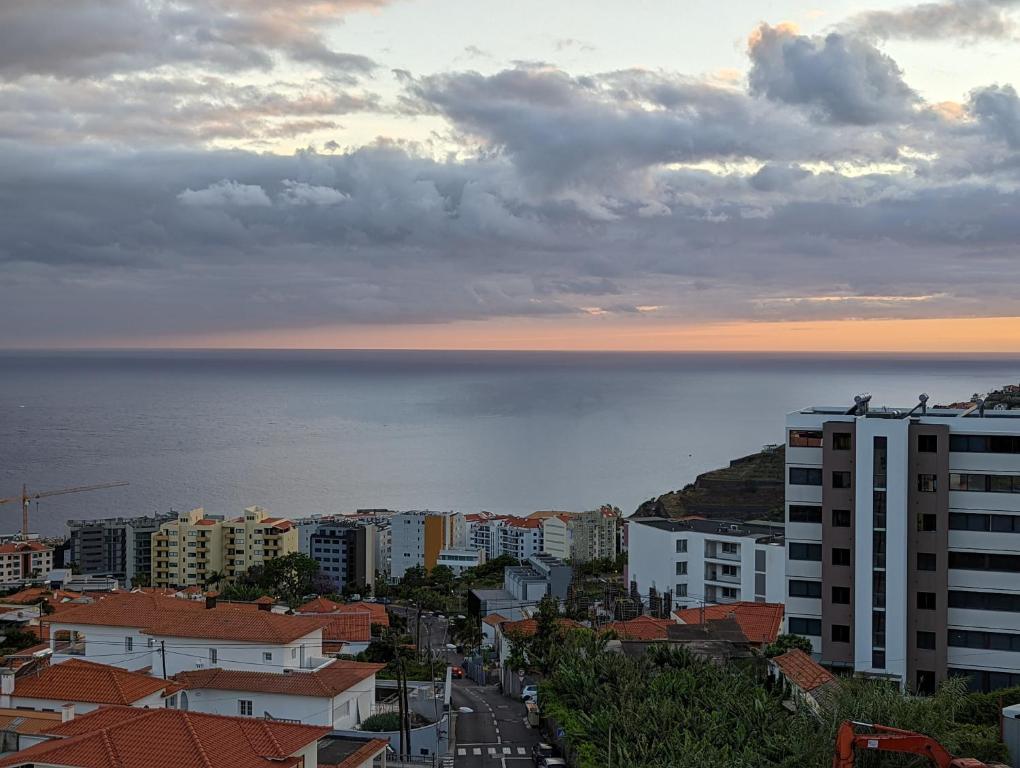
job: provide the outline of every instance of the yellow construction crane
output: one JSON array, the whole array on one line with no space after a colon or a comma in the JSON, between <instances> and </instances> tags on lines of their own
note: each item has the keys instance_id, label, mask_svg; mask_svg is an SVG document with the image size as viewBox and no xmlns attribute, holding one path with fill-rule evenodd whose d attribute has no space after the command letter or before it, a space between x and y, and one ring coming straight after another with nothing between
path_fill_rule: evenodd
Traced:
<instances>
[{"instance_id":1,"label":"yellow construction crane","mask_svg":"<svg viewBox=\"0 0 1020 768\"><path fill-rule=\"evenodd\" d=\"M96 490L129 485L128 481L108 483L29 493L26 485L22 485L22 491L19 496L0 498L0 505L15 502L20 502L22 509L22 537L27 540L29 533L29 508L32 500L54 496Z\"/></svg>"}]
</instances>

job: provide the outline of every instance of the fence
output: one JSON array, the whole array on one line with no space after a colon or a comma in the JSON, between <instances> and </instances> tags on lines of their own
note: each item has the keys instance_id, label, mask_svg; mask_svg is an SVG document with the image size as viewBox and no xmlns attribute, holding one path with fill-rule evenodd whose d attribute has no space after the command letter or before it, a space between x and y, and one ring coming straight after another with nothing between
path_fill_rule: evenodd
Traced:
<instances>
[{"instance_id":1,"label":"fence","mask_svg":"<svg viewBox=\"0 0 1020 768\"><path fill-rule=\"evenodd\" d=\"M498 667L484 662L481 658L475 657L464 658L462 666L465 672L465 676L477 683L481 685L493 685L499 683L499 672Z\"/></svg>"}]
</instances>

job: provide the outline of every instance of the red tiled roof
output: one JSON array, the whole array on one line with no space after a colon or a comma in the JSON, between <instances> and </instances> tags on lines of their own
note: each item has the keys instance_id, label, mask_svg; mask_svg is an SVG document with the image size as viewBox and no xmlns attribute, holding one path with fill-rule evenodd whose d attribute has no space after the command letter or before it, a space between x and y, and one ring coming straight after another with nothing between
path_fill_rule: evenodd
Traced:
<instances>
[{"instance_id":1,"label":"red tiled roof","mask_svg":"<svg viewBox=\"0 0 1020 768\"><path fill-rule=\"evenodd\" d=\"M341 606L341 604L324 597L316 597L295 609L297 613L329 613L336 612Z\"/></svg>"},{"instance_id":2,"label":"red tiled roof","mask_svg":"<svg viewBox=\"0 0 1020 768\"><path fill-rule=\"evenodd\" d=\"M320 762L318 768L359 768L372 758L379 754L389 746L389 741L384 739L372 739L366 743L356 751L352 753L339 763L335 764L328 764Z\"/></svg>"},{"instance_id":3,"label":"red tiled roof","mask_svg":"<svg viewBox=\"0 0 1020 768\"><path fill-rule=\"evenodd\" d=\"M310 726L239 717L229 717L168 709L142 709L115 706L101 708L47 730L47 734L61 738L47 741L0 760L0 768L27 765L49 764L79 768L293 768L299 764L299 758L291 756L330 732L330 727Z\"/></svg>"},{"instance_id":4,"label":"red tiled roof","mask_svg":"<svg viewBox=\"0 0 1020 768\"><path fill-rule=\"evenodd\" d=\"M324 628L327 622L323 617L301 616L292 616L257 610L243 610L230 606L225 606L215 609L205 609L193 612L184 622L174 615L164 616L141 630L144 634L168 637L202 638L280 644L287 643Z\"/></svg>"},{"instance_id":5,"label":"red tiled roof","mask_svg":"<svg viewBox=\"0 0 1020 768\"><path fill-rule=\"evenodd\" d=\"M772 659L789 681L807 693L835 680L834 676L814 661L809 655L798 649L793 649Z\"/></svg>"},{"instance_id":6,"label":"red tiled roof","mask_svg":"<svg viewBox=\"0 0 1020 768\"><path fill-rule=\"evenodd\" d=\"M194 525L209 526L217 525L217 524L222 521L205 518L195 521Z\"/></svg>"},{"instance_id":7,"label":"red tiled roof","mask_svg":"<svg viewBox=\"0 0 1020 768\"><path fill-rule=\"evenodd\" d=\"M206 609L203 602L179 599L169 595L151 592L140 592L134 593L116 592L103 596L97 597L92 604L76 606L48 619L51 624L74 624L129 627L144 628L163 620L169 612L177 615L186 612L195 612Z\"/></svg>"},{"instance_id":8,"label":"red tiled roof","mask_svg":"<svg viewBox=\"0 0 1020 768\"><path fill-rule=\"evenodd\" d=\"M491 626L496 626L508 621L507 618L497 613L490 614L482 619L482 622Z\"/></svg>"},{"instance_id":9,"label":"red tiled roof","mask_svg":"<svg viewBox=\"0 0 1020 768\"><path fill-rule=\"evenodd\" d=\"M536 619L525 619L520 621L504 622L502 625L502 631L506 634L516 634L526 638L536 634L538 624ZM556 621L560 629L564 631L572 629L582 628L582 625L572 619L559 618Z\"/></svg>"},{"instance_id":10,"label":"red tiled roof","mask_svg":"<svg viewBox=\"0 0 1020 768\"><path fill-rule=\"evenodd\" d=\"M19 542L10 542L0 545L0 554L14 554L26 552L52 551L52 547L47 546L39 542L32 541L26 542L23 541Z\"/></svg>"},{"instance_id":11,"label":"red tiled roof","mask_svg":"<svg viewBox=\"0 0 1020 768\"><path fill-rule=\"evenodd\" d=\"M261 521L260 525L266 525L277 528L281 530L287 530L294 526L290 520L282 518L266 518Z\"/></svg>"},{"instance_id":12,"label":"red tiled roof","mask_svg":"<svg viewBox=\"0 0 1020 768\"><path fill-rule=\"evenodd\" d=\"M324 597L317 597L296 609L297 613L307 614L311 613L318 614L366 614L370 616L370 623L389 626L388 614L384 605L376 603L357 602L344 604L336 602Z\"/></svg>"},{"instance_id":13,"label":"red tiled roof","mask_svg":"<svg viewBox=\"0 0 1020 768\"><path fill-rule=\"evenodd\" d=\"M505 520L506 525L517 528L537 529L542 527L542 520L535 518L510 517Z\"/></svg>"},{"instance_id":14,"label":"red tiled roof","mask_svg":"<svg viewBox=\"0 0 1020 768\"><path fill-rule=\"evenodd\" d=\"M784 613L784 606L779 604L742 601L728 604L704 606L703 617L705 622L733 616L745 636L751 643L764 644L774 642L780 631ZM686 624L699 624L702 619L702 608L689 608L674 613L680 622Z\"/></svg>"},{"instance_id":15,"label":"red tiled roof","mask_svg":"<svg viewBox=\"0 0 1020 768\"><path fill-rule=\"evenodd\" d=\"M323 630L323 653L333 653L340 650L339 645L352 642L368 642L371 638L371 617L366 613L342 613L323 616L318 621L326 620L326 624Z\"/></svg>"},{"instance_id":16,"label":"red tiled roof","mask_svg":"<svg viewBox=\"0 0 1020 768\"><path fill-rule=\"evenodd\" d=\"M608 624L606 629L614 631L621 639L646 641L667 639L667 627L677 624L673 620L656 618L649 616L640 616L628 621L621 621Z\"/></svg>"},{"instance_id":17,"label":"red tiled roof","mask_svg":"<svg viewBox=\"0 0 1020 768\"><path fill-rule=\"evenodd\" d=\"M10 731L22 734L38 734L62 722L62 714L58 712L29 711L16 709L0 709L0 731Z\"/></svg>"},{"instance_id":18,"label":"red tiled roof","mask_svg":"<svg viewBox=\"0 0 1020 768\"><path fill-rule=\"evenodd\" d=\"M33 603L43 598L52 605L61 605L63 600L74 600L79 599L83 596L78 593L62 590L50 590L44 587L28 587L20 591L2 598L2 602L8 603L23 604Z\"/></svg>"},{"instance_id":19,"label":"red tiled roof","mask_svg":"<svg viewBox=\"0 0 1020 768\"><path fill-rule=\"evenodd\" d=\"M83 702L99 704L115 704L130 705L150 695L163 692L168 695L176 691L178 686L163 680L111 666L75 659L52 665L16 678L13 696L26 698Z\"/></svg>"},{"instance_id":20,"label":"red tiled roof","mask_svg":"<svg viewBox=\"0 0 1020 768\"><path fill-rule=\"evenodd\" d=\"M385 667L386 665L339 660L315 672L295 672L287 674L272 672L253 672L226 670L217 668L182 672L176 675L175 680L190 689L203 689L271 693L287 695L319 697L333 697L349 689L358 683L369 678Z\"/></svg>"},{"instance_id":21,"label":"red tiled roof","mask_svg":"<svg viewBox=\"0 0 1020 768\"><path fill-rule=\"evenodd\" d=\"M272 605L276 602L271 596L263 595L254 601L254 604L259 605L265 605L267 604Z\"/></svg>"}]
</instances>

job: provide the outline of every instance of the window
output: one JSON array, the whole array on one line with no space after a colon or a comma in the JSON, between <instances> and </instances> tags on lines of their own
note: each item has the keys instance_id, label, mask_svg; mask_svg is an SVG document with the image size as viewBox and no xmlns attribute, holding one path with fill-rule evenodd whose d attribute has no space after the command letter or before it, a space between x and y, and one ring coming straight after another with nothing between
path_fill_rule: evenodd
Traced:
<instances>
[{"instance_id":1,"label":"window","mask_svg":"<svg viewBox=\"0 0 1020 768\"><path fill-rule=\"evenodd\" d=\"M725 587L721 589L722 593L722 599L735 599L738 597L736 588Z\"/></svg>"},{"instance_id":2,"label":"window","mask_svg":"<svg viewBox=\"0 0 1020 768\"><path fill-rule=\"evenodd\" d=\"M977 435L954 435L950 435L950 451L963 452L1020 453L1020 437L1004 435L981 436Z\"/></svg>"},{"instance_id":3,"label":"window","mask_svg":"<svg viewBox=\"0 0 1020 768\"><path fill-rule=\"evenodd\" d=\"M209 648L209 663L215 665L218 661L218 656L217 649L213 648Z\"/></svg>"},{"instance_id":4,"label":"window","mask_svg":"<svg viewBox=\"0 0 1020 768\"><path fill-rule=\"evenodd\" d=\"M837 432L832 434L832 446L833 450L843 451L847 451L851 450L852 442L851 434L846 432Z\"/></svg>"},{"instance_id":5,"label":"window","mask_svg":"<svg viewBox=\"0 0 1020 768\"><path fill-rule=\"evenodd\" d=\"M823 443L823 432L812 430L790 430L789 435L789 447L822 447Z\"/></svg>"},{"instance_id":6,"label":"window","mask_svg":"<svg viewBox=\"0 0 1020 768\"><path fill-rule=\"evenodd\" d=\"M788 587L790 597L821 598L821 590L822 586L820 582L803 580L790 580Z\"/></svg>"},{"instance_id":7,"label":"window","mask_svg":"<svg viewBox=\"0 0 1020 768\"><path fill-rule=\"evenodd\" d=\"M833 642L848 643L850 642L850 629L849 625L845 625L833 624L831 628L831 638Z\"/></svg>"},{"instance_id":8,"label":"window","mask_svg":"<svg viewBox=\"0 0 1020 768\"><path fill-rule=\"evenodd\" d=\"M837 604L849 604L850 602L851 592L849 587L843 586L832 586L831 591L832 603Z\"/></svg>"},{"instance_id":9,"label":"window","mask_svg":"<svg viewBox=\"0 0 1020 768\"><path fill-rule=\"evenodd\" d=\"M790 617L788 624L790 633L793 634L807 636L821 636L821 620L808 618L796 617Z\"/></svg>"},{"instance_id":10,"label":"window","mask_svg":"<svg viewBox=\"0 0 1020 768\"><path fill-rule=\"evenodd\" d=\"M124 642L125 652L131 652L133 649L133 637L125 637Z\"/></svg>"},{"instance_id":11,"label":"window","mask_svg":"<svg viewBox=\"0 0 1020 768\"><path fill-rule=\"evenodd\" d=\"M994 475L971 473L950 473L950 490L957 491L1003 493L1020 493L1020 475Z\"/></svg>"},{"instance_id":12,"label":"window","mask_svg":"<svg viewBox=\"0 0 1020 768\"><path fill-rule=\"evenodd\" d=\"M916 599L917 608L921 610L936 610L936 594L931 592L918 592Z\"/></svg>"},{"instance_id":13,"label":"window","mask_svg":"<svg viewBox=\"0 0 1020 768\"><path fill-rule=\"evenodd\" d=\"M851 562L850 548L832 548L831 553L831 564L837 566L849 566Z\"/></svg>"},{"instance_id":14,"label":"window","mask_svg":"<svg viewBox=\"0 0 1020 768\"><path fill-rule=\"evenodd\" d=\"M679 576L686 575L688 574L688 561L678 561L675 566L675 574Z\"/></svg>"},{"instance_id":15,"label":"window","mask_svg":"<svg viewBox=\"0 0 1020 768\"><path fill-rule=\"evenodd\" d=\"M936 491L937 483L936 475L932 474L920 473L917 478L917 488L918 492L932 493Z\"/></svg>"},{"instance_id":16,"label":"window","mask_svg":"<svg viewBox=\"0 0 1020 768\"><path fill-rule=\"evenodd\" d=\"M886 529L887 497L887 493L883 490L877 490L873 492L873 527L876 529Z\"/></svg>"},{"instance_id":17,"label":"window","mask_svg":"<svg viewBox=\"0 0 1020 768\"><path fill-rule=\"evenodd\" d=\"M272 652L264 652L263 654L263 658L264 662L271 662L272 660Z\"/></svg>"},{"instance_id":18,"label":"window","mask_svg":"<svg viewBox=\"0 0 1020 768\"><path fill-rule=\"evenodd\" d=\"M821 562L822 549L821 544L809 543L791 542L789 546L789 559L794 560L814 561Z\"/></svg>"},{"instance_id":19,"label":"window","mask_svg":"<svg viewBox=\"0 0 1020 768\"><path fill-rule=\"evenodd\" d=\"M238 702L238 707L239 715L244 716L253 716L253 702L250 700L239 699Z\"/></svg>"},{"instance_id":20,"label":"window","mask_svg":"<svg viewBox=\"0 0 1020 768\"><path fill-rule=\"evenodd\" d=\"M832 488L839 489L847 489L851 488L851 473L848 471L832 471Z\"/></svg>"},{"instance_id":21,"label":"window","mask_svg":"<svg viewBox=\"0 0 1020 768\"><path fill-rule=\"evenodd\" d=\"M935 453L938 451L938 437L934 434L919 434L917 437L917 448L918 452Z\"/></svg>"},{"instance_id":22,"label":"window","mask_svg":"<svg viewBox=\"0 0 1020 768\"><path fill-rule=\"evenodd\" d=\"M951 629L948 632L948 645L954 647L994 650L1020 653L1020 634Z\"/></svg>"},{"instance_id":23,"label":"window","mask_svg":"<svg viewBox=\"0 0 1020 768\"><path fill-rule=\"evenodd\" d=\"M933 532L937 530L937 519L935 514L929 514L919 513L917 516L917 530L923 532Z\"/></svg>"},{"instance_id":24,"label":"window","mask_svg":"<svg viewBox=\"0 0 1020 768\"><path fill-rule=\"evenodd\" d=\"M687 583L676 583L675 595L678 597L686 597L688 593L687 592Z\"/></svg>"},{"instance_id":25,"label":"window","mask_svg":"<svg viewBox=\"0 0 1020 768\"><path fill-rule=\"evenodd\" d=\"M949 668L948 672L951 677L969 677L968 689L974 692L989 692L1004 688L1020 686L1020 673L1009 673L969 669Z\"/></svg>"},{"instance_id":26,"label":"window","mask_svg":"<svg viewBox=\"0 0 1020 768\"><path fill-rule=\"evenodd\" d=\"M1020 613L1020 594L966 591L962 590L950 590L948 594L948 605L952 608Z\"/></svg>"},{"instance_id":27,"label":"window","mask_svg":"<svg viewBox=\"0 0 1020 768\"><path fill-rule=\"evenodd\" d=\"M687 553L687 539L678 539L675 544L676 548L676 553Z\"/></svg>"},{"instance_id":28,"label":"window","mask_svg":"<svg viewBox=\"0 0 1020 768\"><path fill-rule=\"evenodd\" d=\"M917 647L920 649L934 650L936 646L935 632L927 631L918 631L916 634L916 639Z\"/></svg>"},{"instance_id":29,"label":"window","mask_svg":"<svg viewBox=\"0 0 1020 768\"><path fill-rule=\"evenodd\" d=\"M818 468L790 467L789 472L789 483L792 485L797 485L822 486L822 470Z\"/></svg>"},{"instance_id":30,"label":"window","mask_svg":"<svg viewBox=\"0 0 1020 768\"><path fill-rule=\"evenodd\" d=\"M851 517L850 510L844 509L832 509L832 527L850 527L851 523Z\"/></svg>"},{"instance_id":31,"label":"window","mask_svg":"<svg viewBox=\"0 0 1020 768\"><path fill-rule=\"evenodd\" d=\"M789 522L794 523L822 523L822 507L814 505L790 505L789 510Z\"/></svg>"},{"instance_id":32,"label":"window","mask_svg":"<svg viewBox=\"0 0 1020 768\"><path fill-rule=\"evenodd\" d=\"M987 571L1009 573L1020 573L1020 555L997 554L992 553L959 552L953 551L949 553L948 567L954 569Z\"/></svg>"},{"instance_id":33,"label":"window","mask_svg":"<svg viewBox=\"0 0 1020 768\"><path fill-rule=\"evenodd\" d=\"M739 550L739 545L735 543L725 542L721 546L722 553L727 554L737 554Z\"/></svg>"},{"instance_id":34,"label":"window","mask_svg":"<svg viewBox=\"0 0 1020 768\"><path fill-rule=\"evenodd\" d=\"M886 664L886 658L884 650L880 650L874 649L872 653L872 667L876 669L884 669Z\"/></svg>"},{"instance_id":35,"label":"window","mask_svg":"<svg viewBox=\"0 0 1020 768\"><path fill-rule=\"evenodd\" d=\"M924 571L936 571L936 555L933 553L923 553L919 552L917 555L917 570Z\"/></svg>"}]
</instances>

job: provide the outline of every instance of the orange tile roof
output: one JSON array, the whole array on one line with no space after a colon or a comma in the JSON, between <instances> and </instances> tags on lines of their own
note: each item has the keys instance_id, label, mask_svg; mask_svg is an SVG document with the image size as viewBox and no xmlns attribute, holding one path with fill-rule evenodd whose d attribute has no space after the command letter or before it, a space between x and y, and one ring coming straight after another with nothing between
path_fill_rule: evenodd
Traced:
<instances>
[{"instance_id":1,"label":"orange tile roof","mask_svg":"<svg viewBox=\"0 0 1020 768\"><path fill-rule=\"evenodd\" d=\"M773 643L780 632L784 613L784 606L779 604L743 601L728 604L704 606L704 621L710 621L733 616L748 641L757 644ZM699 624L702 619L702 608L689 608L674 613L680 622L686 624Z\"/></svg>"},{"instance_id":2,"label":"orange tile roof","mask_svg":"<svg viewBox=\"0 0 1020 768\"><path fill-rule=\"evenodd\" d=\"M176 691L178 686L161 679L111 666L75 659L48 666L37 671L16 677L13 697L107 704L131 705L140 700L155 693L163 693L167 695Z\"/></svg>"},{"instance_id":3,"label":"orange tile roof","mask_svg":"<svg viewBox=\"0 0 1020 768\"><path fill-rule=\"evenodd\" d=\"M203 689L271 693L287 695L319 697L334 697L379 672L386 665L340 660L314 672L295 672L287 674L272 672L254 672L227 670L218 668L180 672L174 679L188 689Z\"/></svg>"},{"instance_id":4,"label":"orange tile roof","mask_svg":"<svg viewBox=\"0 0 1020 768\"><path fill-rule=\"evenodd\" d=\"M490 614L482 619L482 622L486 624L491 626L495 626L508 621L507 618L497 613L493 613L495 614Z\"/></svg>"},{"instance_id":5,"label":"orange tile roof","mask_svg":"<svg viewBox=\"0 0 1020 768\"><path fill-rule=\"evenodd\" d=\"M380 624L384 626L389 626L388 614L384 605L376 603L357 602L353 603L339 603L324 597L316 597L296 609L296 613L333 614L368 614L372 624Z\"/></svg>"},{"instance_id":6,"label":"orange tile roof","mask_svg":"<svg viewBox=\"0 0 1020 768\"><path fill-rule=\"evenodd\" d=\"M538 624L536 619L525 619L520 621L504 622L502 625L502 631L506 634L516 634L525 637L529 637L536 634ZM560 618L555 621L562 631L572 629L583 628L581 624L571 619Z\"/></svg>"},{"instance_id":7,"label":"orange tile roof","mask_svg":"<svg viewBox=\"0 0 1020 768\"><path fill-rule=\"evenodd\" d=\"M341 606L341 604L324 597L317 597L294 609L298 613L329 613L336 612Z\"/></svg>"},{"instance_id":8,"label":"orange tile roof","mask_svg":"<svg viewBox=\"0 0 1020 768\"><path fill-rule=\"evenodd\" d=\"M254 604L259 605L265 605L267 604L272 605L276 602L271 596L263 595L254 601Z\"/></svg>"},{"instance_id":9,"label":"orange tile roof","mask_svg":"<svg viewBox=\"0 0 1020 768\"><path fill-rule=\"evenodd\" d=\"M202 519L195 521L194 525L209 526L216 525L222 521L206 518L202 518Z\"/></svg>"},{"instance_id":10,"label":"orange tile roof","mask_svg":"<svg viewBox=\"0 0 1020 768\"><path fill-rule=\"evenodd\" d=\"M818 664L806 653L798 649L793 649L772 659L789 681L807 693L835 680L834 676Z\"/></svg>"},{"instance_id":11,"label":"orange tile roof","mask_svg":"<svg viewBox=\"0 0 1020 768\"><path fill-rule=\"evenodd\" d=\"M330 732L330 727L310 726L240 717L229 717L161 708L146 709L112 706L98 709L46 730L48 735L60 737L37 745L0 760L0 768L27 765L49 764L79 768L293 768L299 765L300 758L291 756Z\"/></svg>"},{"instance_id":12,"label":"orange tile roof","mask_svg":"<svg viewBox=\"0 0 1020 768\"><path fill-rule=\"evenodd\" d=\"M0 710L0 731L11 731L21 734L38 734L62 722L62 714L58 712L31 711L5 708Z\"/></svg>"},{"instance_id":13,"label":"orange tile roof","mask_svg":"<svg viewBox=\"0 0 1020 768\"><path fill-rule=\"evenodd\" d=\"M74 607L49 618L51 624L61 623L144 628L163 620L170 613L176 615L186 612L195 612L206 609L203 602L176 598L172 596L155 592L138 592L134 593L114 592L104 596L96 597L93 603Z\"/></svg>"},{"instance_id":14,"label":"orange tile roof","mask_svg":"<svg viewBox=\"0 0 1020 768\"><path fill-rule=\"evenodd\" d=\"M352 753L339 763L333 764L328 764L320 762L318 768L360 768L368 761L376 756L389 747L389 741L384 739L372 739L366 743L356 751Z\"/></svg>"},{"instance_id":15,"label":"orange tile roof","mask_svg":"<svg viewBox=\"0 0 1020 768\"><path fill-rule=\"evenodd\" d=\"M282 518L266 518L259 524L277 528L281 530L287 530L294 526L290 520Z\"/></svg>"},{"instance_id":16,"label":"orange tile roof","mask_svg":"<svg viewBox=\"0 0 1020 768\"><path fill-rule=\"evenodd\" d=\"M19 542L8 542L0 545L0 554L14 554L28 552L51 551L52 547L47 546L39 542L32 541L26 542L23 541Z\"/></svg>"},{"instance_id":17,"label":"orange tile roof","mask_svg":"<svg viewBox=\"0 0 1020 768\"><path fill-rule=\"evenodd\" d=\"M323 617L301 616L292 616L257 610L240 610L234 607L224 606L216 609L204 609L194 612L184 621L172 614L161 617L150 625L142 629L142 633L155 636L201 638L281 644L291 642L325 627L328 622Z\"/></svg>"},{"instance_id":18,"label":"orange tile roof","mask_svg":"<svg viewBox=\"0 0 1020 768\"><path fill-rule=\"evenodd\" d=\"M537 529L542 527L542 519L532 518L511 517L511 518L506 519L506 525L517 528Z\"/></svg>"},{"instance_id":19,"label":"orange tile roof","mask_svg":"<svg viewBox=\"0 0 1020 768\"><path fill-rule=\"evenodd\" d=\"M648 616L640 616L628 621L613 622L607 625L605 629L614 631L620 639L649 641L654 640L667 640L667 628L677 623L670 619L661 619Z\"/></svg>"},{"instance_id":20,"label":"orange tile roof","mask_svg":"<svg viewBox=\"0 0 1020 768\"><path fill-rule=\"evenodd\" d=\"M368 642L371 638L371 619L367 613L342 613L323 616L319 620L326 619L326 624L323 630L323 653L333 653L338 651L340 645L352 642Z\"/></svg>"},{"instance_id":21,"label":"orange tile roof","mask_svg":"<svg viewBox=\"0 0 1020 768\"><path fill-rule=\"evenodd\" d=\"M51 590L44 587L28 587L20 591L2 598L2 602L21 604L35 603L41 599L44 599L51 604L60 605L62 600L74 600L79 599L83 596L78 593L59 589L55 590Z\"/></svg>"}]
</instances>

